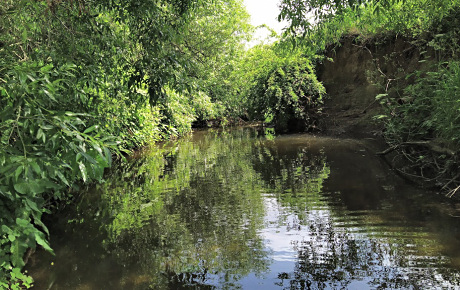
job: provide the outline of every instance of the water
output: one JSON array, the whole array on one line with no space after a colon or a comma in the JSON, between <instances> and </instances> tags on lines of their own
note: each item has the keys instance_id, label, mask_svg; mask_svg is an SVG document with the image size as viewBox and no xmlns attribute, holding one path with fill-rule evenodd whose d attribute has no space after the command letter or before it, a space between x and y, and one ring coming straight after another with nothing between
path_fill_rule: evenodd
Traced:
<instances>
[{"instance_id":1,"label":"water","mask_svg":"<svg viewBox=\"0 0 460 290\"><path fill-rule=\"evenodd\" d=\"M269 138L256 129L240 128L231 131L216 131L198 132L186 139L160 145L136 154L129 162L112 169L106 182L82 192L77 201L63 212L49 218L51 241L56 257L39 250L29 263L28 271L35 279L36 289L341 289L381 289L460 288L460 230L457 205L433 194L416 188L396 176L381 159L371 152L372 142L323 138L300 134Z\"/></svg>"}]
</instances>

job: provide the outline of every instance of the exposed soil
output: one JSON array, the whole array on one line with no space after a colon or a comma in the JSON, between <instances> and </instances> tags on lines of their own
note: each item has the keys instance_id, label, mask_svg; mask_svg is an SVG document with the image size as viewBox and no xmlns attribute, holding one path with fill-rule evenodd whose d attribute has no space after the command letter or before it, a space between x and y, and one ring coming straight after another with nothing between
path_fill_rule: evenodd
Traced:
<instances>
[{"instance_id":1,"label":"exposed soil","mask_svg":"<svg viewBox=\"0 0 460 290\"><path fill-rule=\"evenodd\" d=\"M432 167L426 166L424 162L416 164L406 158L394 158L412 154L406 149L388 148L383 137L383 124L374 120L375 116L383 113L383 107L375 97L380 94L386 94L394 100L400 101L404 95L401 90L415 80L411 77L406 76L416 71L428 71L429 66L433 64L434 52L429 50L424 53L420 53L420 48L411 41L403 38L389 37L359 42L352 36L348 36L337 46L329 48L326 54L327 58L317 68L317 77L325 86L328 97L325 104L323 117L320 121L320 130L324 135L348 138L371 138L375 140L376 152L384 148L391 149L382 152L389 164L405 178L423 186L435 188L447 192L456 185L448 186L456 172L442 175L433 167L434 172L427 171ZM436 161L439 154L448 154L431 145L426 140L405 143L410 147L419 150L423 149L423 155L434 159L434 164L444 164ZM452 196L460 187L456 187L455 191L450 191L447 195Z\"/></svg>"},{"instance_id":2,"label":"exposed soil","mask_svg":"<svg viewBox=\"0 0 460 290\"><path fill-rule=\"evenodd\" d=\"M381 135L383 129L382 125L372 119L383 111L380 104L376 99L376 95L386 93L397 94L395 83L404 81L407 74L420 68L421 56L416 47L407 40L400 38L380 39L381 43L375 40L364 42L358 42L354 36L348 36L337 46L329 48L326 54L327 58L317 68L317 77L325 86L328 97L325 103L324 116L320 123L320 129L325 135L361 138Z\"/></svg>"}]
</instances>

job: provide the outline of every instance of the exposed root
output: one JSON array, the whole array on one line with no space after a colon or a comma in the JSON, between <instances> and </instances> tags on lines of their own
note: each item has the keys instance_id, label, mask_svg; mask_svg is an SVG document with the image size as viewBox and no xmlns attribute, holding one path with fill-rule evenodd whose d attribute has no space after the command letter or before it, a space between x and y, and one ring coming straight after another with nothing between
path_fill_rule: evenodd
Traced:
<instances>
[{"instance_id":1,"label":"exposed root","mask_svg":"<svg viewBox=\"0 0 460 290\"><path fill-rule=\"evenodd\" d=\"M401 143L390 147L383 151L377 153L377 155L385 156L396 151L390 163L400 174L414 181L439 188L441 192L450 198L460 191L460 170L457 159L457 152L441 146L433 141L412 141Z\"/></svg>"},{"instance_id":2,"label":"exposed root","mask_svg":"<svg viewBox=\"0 0 460 290\"><path fill-rule=\"evenodd\" d=\"M398 149L403 146L415 146L413 145L420 146L424 146L428 148L432 151L443 154L447 154L452 156L456 155L456 152L448 148L442 147L439 145L431 141L407 141L409 142L404 142L397 145L391 147L381 152L378 152L377 155L385 155L393 151Z\"/></svg>"}]
</instances>

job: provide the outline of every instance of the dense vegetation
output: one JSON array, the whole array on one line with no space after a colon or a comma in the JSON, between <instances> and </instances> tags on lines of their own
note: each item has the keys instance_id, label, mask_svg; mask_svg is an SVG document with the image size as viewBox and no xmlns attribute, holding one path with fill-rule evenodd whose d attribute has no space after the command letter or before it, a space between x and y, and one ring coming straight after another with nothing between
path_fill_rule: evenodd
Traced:
<instances>
[{"instance_id":1,"label":"dense vegetation","mask_svg":"<svg viewBox=\"0 0 460 290\"><path fill-rule=\"evenodd\" d=\"M460 136L459 99L456 93L460 79L459 48L460 0L419 1L415 0L374 1L282 0L280 19L287 19L291 24L280 41L247 48L245 43L253 29L249 24L249 17L240 0L99 0L49 1L4 0L0 6L0 287L29 287L33 280L21 271L28 256L37 244L52 252L47 240L49 234L41 216L67 201L83 182L102 181L105 168L111 167L112 158L119 158L130 149L162 139L184 135L195 125L217 120L222 124L239 119L265 121L281 131L315 129L322 110L321 106L326 92L315 76L315 66L328 46L338 44L345 35L354 35L357 41L384 42L387 38L404 37L426 58L427 64L419 72L406 72L379 96L385 110L379 117L385 124L385 137L398 156L410 160L410 167L402 170L409 174L417 173L454 195L460 185L457 157Z\"/></svg>"},{"instance_id":2,"label":"dense vegetation","mask_svg":"<svg viewBox=\"0 0 460 290\"><path fill-rule=\"evenodd\" d=\"M42 215L63 203L78 187L79 182L102 181L104 169L111 165L113 156L120 156L123 151L163 138L187 133L195 120L222 117L227 109L216 97L222 89L220 80L231 72L231 62L244 48L242 40L246 38L250 29L248 15L239 1L101 1L25 1L7 0L0 3L0 259L0 288L29 287L32 280L21 272L29 253L38 245L52 251L47 241L48 231L42 220Z\"/></svg>"},{"instance_id":3,"label":"dense vegetation","mask_svg":"<svg viewBox=\"0 0 460 290\"><path fill-rule=\"evenodd\" d=\"M460 37L459 30L460 0L419 1L411 0L379 1L353 1L304 0L300 1L282 0L280 19L289 20L290 26L285 33L285 39L292 45L303 47L304 54L311 58L322 54L326 48L339 45L344 37L352 37L354 42L365 49L371 44L377 47L398 38L410 44L412 55L420 55L420 64L417 68L399 67L397 73L388 76L376 66L375 71L368 74L376 76L375 83L382 88L382 94L375 97L382 103L382 114L375 117L384 124L384 137L391 147L382 154L395 154L390 158L394 166L402 173L411 178L441 189L449 196L453 196L460 188L460 174L458 163L460 128L458 87L460 76L458 59L460 54ZM389 55L385 61L387 65L396 67L396 61ZM306 13L310 13L311 17L306 17Z\"/></svg>"}]
</instances>

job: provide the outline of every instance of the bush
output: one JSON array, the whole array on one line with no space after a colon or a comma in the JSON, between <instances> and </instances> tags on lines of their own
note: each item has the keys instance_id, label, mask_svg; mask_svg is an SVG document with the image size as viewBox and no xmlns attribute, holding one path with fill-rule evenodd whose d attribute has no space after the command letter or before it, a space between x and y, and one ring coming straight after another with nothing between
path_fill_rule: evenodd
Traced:
<instances>
[{"instance_id":1,"label":"bush","mask_svg":"<svg viewBox=\"0 0 460 290\"><path fill-rule=\"evenodd\" d=\"M15 64L4 71L0 88L0 106L2 110L0 114L0 271L0 286L16 288L19 281L28 287L31 280L21 273L20 269L24 266L24 254L28 248L35 248L37 244L52 252L47 240L48 230L41 220L42 214L46 212L55 201L64 198L76 180L102 180L104 168L109 167L111 163L111 150L116 149L118 144L94 123L95 119L88 114L64 110L73 99L65 93L70 91L75 78L73 66L67 65L56 68L51 64L45 64L31 61Z\"/></svg>"},{"instance_id":2,"label":"bush","mask_svg":"<svg viewBox=\"0 0 460 290\"><path fill-rule=\"evenodd\" d=\"M249 98L252 103L252 109L255 113L256 118L274 124L277 129L282 131L291 130L299 131L314 129L316 126L316 119L321 111L321 107L325 93L325 89L317 79L307 59L299 57L285 59L258 76L254 86L250 89Z\"/></svg>"},{"instance_id":3,"label":"bush","mask_svg":"<svg viewBox=\"0 0 460 290\"><path fill-rule=\"evenodd\" d=\"M385 99L383 104L386 109L386 113L385 117L387 130L386 132L387 138L395 143L399 143L416 140L435 139L453 148L457 148L460 144L460 99L458 92L460 81L460 62L456 61L441 64L438 70L431 72L417 72L416 80L414 84L407 87L404 92L404 96L398 99Z\"/></svg>"}]
</instances>

